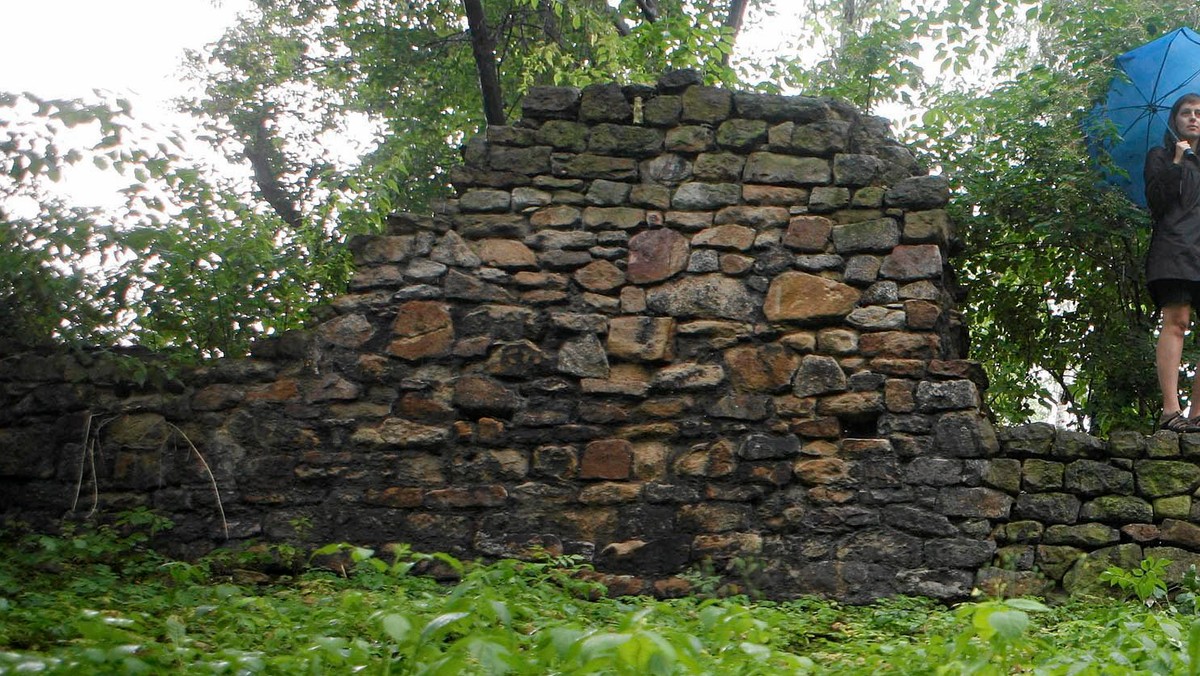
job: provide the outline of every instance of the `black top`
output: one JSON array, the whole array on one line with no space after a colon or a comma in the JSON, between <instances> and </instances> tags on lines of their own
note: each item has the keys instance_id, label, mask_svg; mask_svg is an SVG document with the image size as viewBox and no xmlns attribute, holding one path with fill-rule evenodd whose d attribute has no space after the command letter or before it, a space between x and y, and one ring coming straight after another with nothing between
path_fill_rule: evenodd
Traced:
<instances>
[{"instance_id":1,"label":"black top","mask_svg":"<svg viewBox=\"0 0 1200 676\"><path fill-rule=\"evenodd\" d=\"M1146 197L1153 221L1153 231L1146 263L1147 280L1174 279L1200 281L1200 160L1193 154L1186 155L1179 165L1173 164L1174 148L1156 147L1148 151L1145 165Z\"/></svg>"}]
</instances>

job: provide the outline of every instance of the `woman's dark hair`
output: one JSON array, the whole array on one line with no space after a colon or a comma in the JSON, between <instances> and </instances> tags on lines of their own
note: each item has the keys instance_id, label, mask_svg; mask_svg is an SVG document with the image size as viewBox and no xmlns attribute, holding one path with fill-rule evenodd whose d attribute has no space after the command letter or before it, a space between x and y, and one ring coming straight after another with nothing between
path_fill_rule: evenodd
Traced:
<instances>
[{"instance_id":1,"label":"woman's dark hair","mask_svg":"<svg viewBox=\"0 0 1200 676\"><path fill-rule=\"evenodd\" d=\"M1167 122L1168 130L1164 135L1163 143L1166 148L1170 149L1174 148L1180 139L1175 124L1176 117L1181 107L1187 103L1200 102L1200 93L1187 93L1182 96L1175 102L1170 111L1169 117Z\"/></svg>"}]
</instances>

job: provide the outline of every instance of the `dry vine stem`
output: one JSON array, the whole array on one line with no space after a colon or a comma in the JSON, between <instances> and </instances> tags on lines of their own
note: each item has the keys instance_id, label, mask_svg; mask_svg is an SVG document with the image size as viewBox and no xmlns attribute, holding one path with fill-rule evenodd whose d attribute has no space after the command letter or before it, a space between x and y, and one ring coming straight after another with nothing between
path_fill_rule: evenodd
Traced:
<instances>
[{"instance_id":1,"label":"dry vine stem","mask_svg":"<svg viewBox=\"0 0 1200 676\"><path fill-rule=\"evenodd\" d=\"M85 518L91 518L98 509L98 476L95 464L96 447L99 441L99 432L108 424L120 416L110 417L96 426L93 435L92 424L94 414L88 412L85 422L79 472L71 512L76 510L82 487L85 463L90 464L92 481L92 506ZM225 539L229 539L229 530L218 485L210 466L194 444L182 429L170 422L164 423L176 434L186 442L192 454L196 456L208 477L215 497ZM160 452L167 444L167 439L160 448Z\"/></svg>"}]
</instances>

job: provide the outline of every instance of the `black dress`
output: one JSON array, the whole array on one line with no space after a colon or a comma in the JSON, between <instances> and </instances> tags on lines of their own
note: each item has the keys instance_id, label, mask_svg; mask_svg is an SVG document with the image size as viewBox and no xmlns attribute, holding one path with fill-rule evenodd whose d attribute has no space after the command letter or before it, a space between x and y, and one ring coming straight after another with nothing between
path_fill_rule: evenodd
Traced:
<instances>
[{"instance_id":1,"label":"black dress","mask_svg":"<svg viewBox=\"0 0 1200 676\"><path fill-rule=\"evenodd\" d=\"M1174 148L1157 147L1148 151L1145 164L1146 196L1153 221L1152 238L1146 261L1147 280L1158 304L1162 306L1157 291L1163 287L1155 281L1172 280L1200 283L1200 162L1195 155L1186 155L1179 165L1173 164ZM1200 300L1194 298L1192 304L1196 305Z\"/></svg>"}]
</instances>

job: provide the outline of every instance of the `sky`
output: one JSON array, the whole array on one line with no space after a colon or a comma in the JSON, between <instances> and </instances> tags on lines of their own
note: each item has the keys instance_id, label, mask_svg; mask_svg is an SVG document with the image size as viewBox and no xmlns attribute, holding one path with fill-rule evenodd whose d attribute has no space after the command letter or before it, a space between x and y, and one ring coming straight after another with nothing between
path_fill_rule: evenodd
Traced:
<instances>
[{"instance_id":1,"label":"sky","mask_svg":"<svg viewBox=\"0 0 1200 676\"><path fill-rule=\"evenodd\" d=\"M5 22L4 43L6 58L0 61L0 91L28 91L46 98L90 97L93 89L101 88L132 97L136 112L141 105L163 109L167 100L185 91L178 75L184 49L200 47L219 38L225 27L232 24L238 11L250 6L246 0L133 0L0 0L0 15Z\"/></svg>"}]
</instances>

